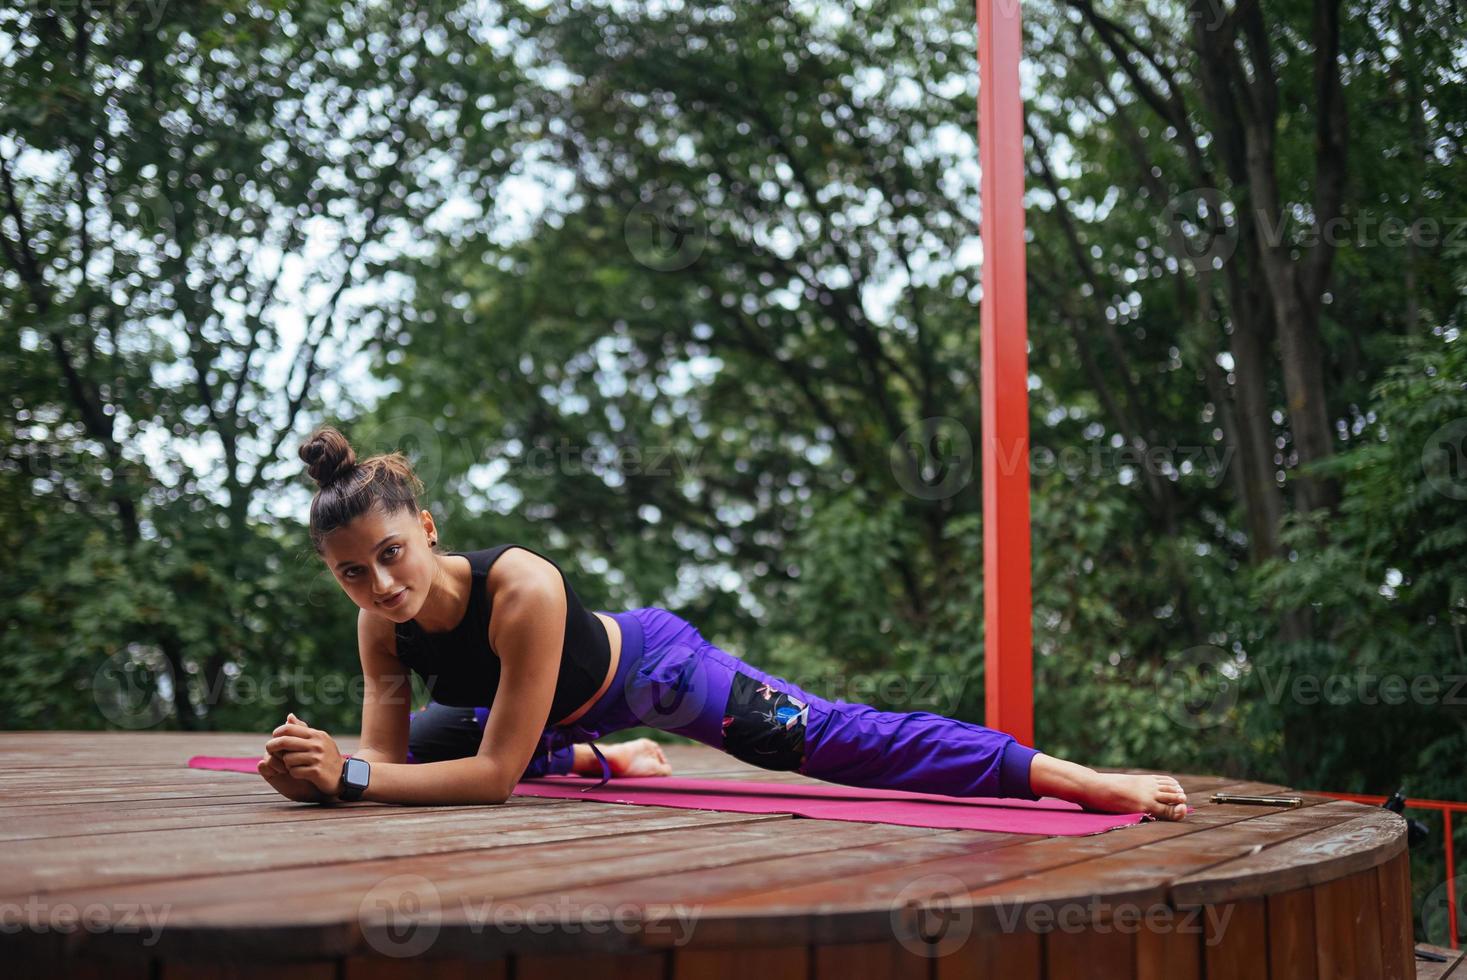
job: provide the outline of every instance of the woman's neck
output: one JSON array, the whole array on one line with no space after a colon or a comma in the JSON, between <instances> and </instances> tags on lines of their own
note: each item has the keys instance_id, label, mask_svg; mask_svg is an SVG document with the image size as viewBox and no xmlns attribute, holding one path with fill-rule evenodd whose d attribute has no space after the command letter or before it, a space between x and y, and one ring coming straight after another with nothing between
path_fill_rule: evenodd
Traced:
<instances>
[{"instance_id":1,"label":"woman's neck","mask_svg":"<svg viewBox=\"0 0 1467 980\"><path fill-rule=\"evenodd\" d=\"M457 561L456 556L435 556L435 567L434 576L423 605L413 620L428 633L447 632L457 626L467 611L469 603L468 589L472 584L472 568L467 585L460 581L452 567Z\"/></svg>"}]
</instances>

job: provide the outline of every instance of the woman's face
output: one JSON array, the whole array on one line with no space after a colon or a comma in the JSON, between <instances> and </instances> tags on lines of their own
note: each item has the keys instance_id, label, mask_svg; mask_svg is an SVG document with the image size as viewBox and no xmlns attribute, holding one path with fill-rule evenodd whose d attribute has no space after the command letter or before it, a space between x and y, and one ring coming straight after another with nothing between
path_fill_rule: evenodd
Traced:
<instances>
[{"instance_id":1,"label":"woman's face","mask_svg":"<svg viewBox=\"0 0 1467 980\"><path fill-rule=\"evenodd\" d=\"M437 533L426 509L417 516L404 509L385 517L374 508L348 524L329 533L323 542L324 559L347 595L361 608L395 622L406 622L417 614L437 574L437 560L428 542Z\"/></svg>"}]
</instances>

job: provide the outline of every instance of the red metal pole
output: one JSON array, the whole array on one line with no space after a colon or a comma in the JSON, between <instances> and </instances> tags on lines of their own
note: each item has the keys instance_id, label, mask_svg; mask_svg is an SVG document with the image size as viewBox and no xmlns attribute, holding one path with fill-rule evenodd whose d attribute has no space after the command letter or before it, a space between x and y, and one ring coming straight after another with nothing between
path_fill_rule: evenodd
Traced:
<instances>
[{"instance_id":1,"label":"red metal pole","mask_svg":"<svg viewBox=\"0 0 1467 980\"><path fill-rule=\"evenodd\" d=\"M1447 875L1447 891L1450 945L1452 949L1459 949L1459 942L1457 912L1457 902L1455 888L1454 842L1450 809L1443 809L1445 852Z\"/></svg>"},{"instance_id":2,"label":"red metal pole","mask_svg":"<svg viewBox=\"0 0 1467 980\"><path fill-rule=\"evenodd\" d=\"M981 235L983 246L981 333L982 464L984 503L984 552L986 725L1010 733L1022 744L1033 745L1033 708L1027 370L1027 311L1023 201L1025 170L1022 100L1020 90L1021 25L1019 0L977 0L978 24Z\"/></svg>"}]
</instances>

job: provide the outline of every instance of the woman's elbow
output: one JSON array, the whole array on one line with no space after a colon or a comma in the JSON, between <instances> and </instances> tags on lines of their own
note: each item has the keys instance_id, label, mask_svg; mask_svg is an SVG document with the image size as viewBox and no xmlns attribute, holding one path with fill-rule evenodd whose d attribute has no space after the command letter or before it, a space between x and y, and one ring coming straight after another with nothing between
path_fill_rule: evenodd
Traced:
<instances>
[{"instance_id":1,"label":"woman's elbow","mask_svg":"<svg viewBox=\"0 0 1467 980\"><path fill-rule=\"evenodd\" d=\"M474 782L473 802L482 805L497 805L505 803L510 797L517 782L507 781L500 768L486 761L483 772Z\"/></svg>"}]
</instances>

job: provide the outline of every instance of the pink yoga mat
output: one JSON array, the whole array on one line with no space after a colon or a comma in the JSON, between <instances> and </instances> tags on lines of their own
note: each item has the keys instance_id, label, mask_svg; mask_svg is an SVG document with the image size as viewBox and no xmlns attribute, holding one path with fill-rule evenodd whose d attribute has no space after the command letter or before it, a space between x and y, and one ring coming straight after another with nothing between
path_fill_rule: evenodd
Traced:
<instances>
[{"instance_id":1,"label":"pink yoga mat","mask_svg":"<svg viewBox=\"0 0 1467 980\"><path fill-rule=\"evenodd\" d=\"M1083 836L1136 824L1147 818L1142 814L1104 814L1084 812L1078 805L1050 798L1034 801L1016 799L966 798L892 790L865 789L826 783L802 784L667 777L614 778L596 789L597 777L560 775L521 780L514 795L749 813L788 813L801 817L934 828L990 831L1057 836ZM258 757L194 756L187 764L194 768L256 773Z\"/></svg>"}]
</instances>

